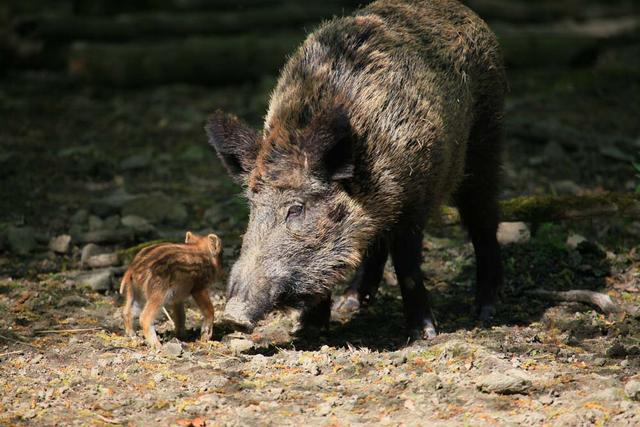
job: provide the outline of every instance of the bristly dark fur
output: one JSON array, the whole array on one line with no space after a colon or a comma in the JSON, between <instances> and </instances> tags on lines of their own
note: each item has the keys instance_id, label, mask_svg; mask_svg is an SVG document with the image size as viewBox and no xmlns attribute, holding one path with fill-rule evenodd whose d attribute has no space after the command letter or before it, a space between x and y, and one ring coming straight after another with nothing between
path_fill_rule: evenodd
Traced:
<instances>
[{"instance_id":1,"label":"bristly dark fur","mask_svg":"<svg viewBox=\"0 0 640 427\"><path fill-rule=\"evenodd\" d=\"M421 233L425 217L443 202L453 197L469 230L478 258L478 307L493 306L503 276L496 239L500 130L506 81L496 37L479 17L455 0L379 0L350 16L330 20L310 35L285 66L270 101L263 132L250 148L238 149L238 139L246 143L248 130L239 131L240 138L221 131L229 119L217 114L209 123L209 136L228 169L247 185L252 211L240 258L233 269L230 284L235 290L231 296L251 306L253 300L270 300L275 307L279 286L295 277L298 296L324 295L359 266L364 281L379 282L379 265L391 251L405 299L405 313L411 325L421 327L432 323L427 313L428 303L419 266ZM286 211L294 203L304 203L304 217L292 223ZM354 283L359 293L377 286Z\"/></svg>"}]
</instances>

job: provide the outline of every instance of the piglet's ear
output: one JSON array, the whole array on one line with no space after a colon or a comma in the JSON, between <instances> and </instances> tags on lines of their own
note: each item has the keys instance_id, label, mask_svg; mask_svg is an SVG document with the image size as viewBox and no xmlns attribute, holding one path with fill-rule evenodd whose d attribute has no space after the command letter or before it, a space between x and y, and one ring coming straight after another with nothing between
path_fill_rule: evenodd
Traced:
<instances>
[{"instance_id":1,"label":"piglet's ear","mask_svg":"<svg viewBox=\"0 0 640 427\"><path fill-rule=\"evenodd\" d=\"M185 244L189 244L191 241L193 236L191 232L189 231L187 231L185 237Z\"/></svg>"},{"instance_id":2,"label":"piglet's ear","mask_svg":"<svg viewBox=\"0 0 640 427\"><path fill-rule=\"evenodd\" d=\"M222 243L220 239L217 235L213 234L210 234L207 236L210 250L213 255L218 255L222 250Z\"/></svg>"},{"instance_id":3,"label":"piglet's ear","mask_svg":"<svg viewBox=\"0 0 640 427\"><path fill-rule=\"evenodd\" d=\"M342 107L337 107L313 119L309 126L309 132L303 147L308 157L309 166L316 173L322 175L328 179L334 181L348 180L354 176L354 136L348 115Z\"/></svg>"},{"instance_id":4,"label":"piglet's ear","mask_svg":"<svg viewBox=\"0 0 640 427\"><path fill-rule=\"evenodd\" d=\"M241 183L246 175L254 166L258 150L258 133L253 129L236 117L219 111L211 115L205 127L209 140L209 144L213 146L226 169L234 180Z\"/></svg>"}]
</instances>

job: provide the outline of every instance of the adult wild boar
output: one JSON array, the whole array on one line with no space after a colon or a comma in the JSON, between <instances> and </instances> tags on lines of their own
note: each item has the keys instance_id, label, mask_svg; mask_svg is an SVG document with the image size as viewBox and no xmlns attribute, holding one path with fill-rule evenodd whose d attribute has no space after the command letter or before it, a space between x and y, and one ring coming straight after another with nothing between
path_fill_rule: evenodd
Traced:
<instances>
[{"instance_id":1,"label":"adult wild boar","mask_svg":"<svg viewBox=\"0 0 640 427\"><path fill-rule=\"evenodd\" d=\"M330 290L352 276L352 280L337 309L352 309L375 295L389 252L392 258L402 294L405 318L412 333L429 338L437 334L421 269L423 227L428 214L452 197L469 232L475 250L477 266L476 305L481 318L490 317L502 282L502 267L496 233L498 217L497 200L500 150L500 129L506 80L498 42L486 24L468 8L453 0L379 0L347 17L332 19L313 32L287 62L272 95L262 134L255 132L235 117L218 112L210 118L206 128L210 142L233 178L245 186L251 212L240 256L229 277L226 317L249 327L275 307L302 306L302 322L319 323L328 321L331 305Z\"/></svg>"}]
</instances>

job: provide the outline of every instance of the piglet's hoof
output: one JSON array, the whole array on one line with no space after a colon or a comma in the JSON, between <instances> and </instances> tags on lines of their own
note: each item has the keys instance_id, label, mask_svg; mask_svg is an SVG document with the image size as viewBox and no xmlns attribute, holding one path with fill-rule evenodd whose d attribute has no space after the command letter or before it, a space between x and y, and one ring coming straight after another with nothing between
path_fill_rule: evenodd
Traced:
<instances>
[{"instance_id":1,"label":"piglet's hoof","mask_svg":"<svg viewBox=\"0 0 640 427\"><path fill-rule=\"evenodd\" d=\"M356 295L346 294L336 299L332 306L331 312L339 316L348 315L359 311L360 307L360 303Z\"/></svg>"}]
</instances>

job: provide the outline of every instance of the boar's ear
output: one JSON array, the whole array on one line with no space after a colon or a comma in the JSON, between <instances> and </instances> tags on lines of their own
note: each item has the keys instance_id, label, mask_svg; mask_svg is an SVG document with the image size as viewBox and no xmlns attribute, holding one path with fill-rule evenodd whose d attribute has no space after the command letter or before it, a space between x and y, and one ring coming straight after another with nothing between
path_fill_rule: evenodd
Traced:
<instances>
[{"instance_id":1,"label":"boar's ear","mask_svg":"<svg viewBox=\"0 0 640 427\"><path fill-rule=\"evenodd\" d=\"M255 162L258 150L258 133L235 116L225 114L221 111L217 111L211 115L205 127L209 140L209 144L213 146L225 167L236 182L242 182L247 173L251 170Z\"/></svg>"},{"instance_id":2,"label":"boar's ear","mask_svg":"<svg viewBox=\"0 0 640 427\"><path fill-rule=\"evenodd\" d=\"M315 118L310 125L311 136L305 148L311 168L333 181L347 180L353 177L354 171L354 136L347 112L341 107L337 107L324 114Z\"/></svg>"},{"instance_id":3,"label":"boar's ear","mask_svg":"<svg viewBox=\"0 0 640 427\"><path fill-rule=\"evenodd\" d=\"M187 231L185 237L185 244L187 244L191 242L193 236L191 232L189 231Z\"/></svg>"},{"instance_id":4,"label":"boar's ear","mask_svg":"<svg viewBox=\"0 0 640 427\"><path fill-rule=\"evenodd\" d=\"M220 238L216 235L214 234L210 234L206 237L208 237L210 251L211 251L212 255L216 255L220 253L222 249L222 246Z\"/></svg>"}]
</instances>

